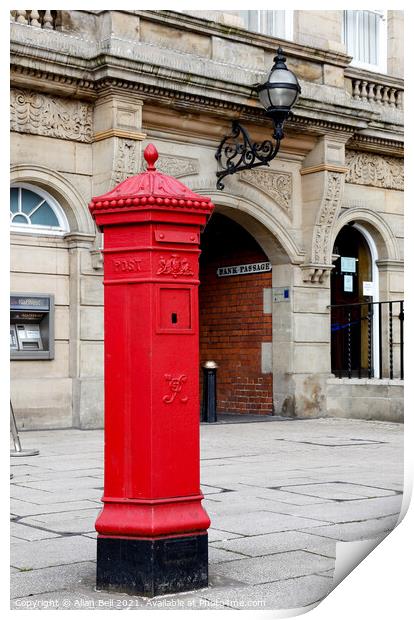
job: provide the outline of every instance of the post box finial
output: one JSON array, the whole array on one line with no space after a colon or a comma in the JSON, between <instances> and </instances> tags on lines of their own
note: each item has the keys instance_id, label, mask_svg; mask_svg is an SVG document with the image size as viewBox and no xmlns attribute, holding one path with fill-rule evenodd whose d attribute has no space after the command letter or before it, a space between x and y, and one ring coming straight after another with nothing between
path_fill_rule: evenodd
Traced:
<instances>
[{"instance_id":1,"label":"post box finial","mask_svg":"<svg viewBox=\"0 0 414 620\"><path fill-rule=\"evenodd\" d=\"M147 171L154 170L156 169L154 165L158 158L158 152L155 146L151 143L145 148L144 153L144 157L147 163Z\"/></svg>"}]
</instances>

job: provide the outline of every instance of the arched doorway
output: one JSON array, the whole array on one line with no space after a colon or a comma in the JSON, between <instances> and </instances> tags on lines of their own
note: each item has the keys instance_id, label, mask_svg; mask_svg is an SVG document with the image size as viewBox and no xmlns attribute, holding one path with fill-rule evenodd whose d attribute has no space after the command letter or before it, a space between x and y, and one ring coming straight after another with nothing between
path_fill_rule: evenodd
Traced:
<instances>
[{"instance_id":1,"label":"arched doorway","mask_svg":"<svg viewBox=\"0 0 414 620\"><path fill-rule=\"evenodd\" d=\"M337 376L370 377L375 375L377 363L377 342L378 333L375 308L370 302L377 301L378 293L378 281L375 245L371 236L360 226L354 222L350 222L339 231L334 244L333 257L334 268L331 273L331 371Z\"/></svg>"},{"instance_id":2,"label":"arched doorway","mask_svg":"<svg viewBox=\"0 0 414 620\"><path fill-rule=\"evenodd\" d=\"M237 222L217 212L211 218L202 236L200 264L200 358L201 362L211 359L218 363L217 386L217 409L219 413L258 414L273 414L272 379L272 323L271 304L266 303L266 290L270 292L272 285L271 265L266 254L250 233Z\"/></svg>"}]
</instances>

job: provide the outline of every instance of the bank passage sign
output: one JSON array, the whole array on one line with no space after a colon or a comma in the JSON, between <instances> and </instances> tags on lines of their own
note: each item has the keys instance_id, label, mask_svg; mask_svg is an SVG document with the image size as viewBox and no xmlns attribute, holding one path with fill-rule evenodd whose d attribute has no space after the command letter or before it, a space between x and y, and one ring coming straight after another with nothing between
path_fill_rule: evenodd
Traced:
<instances>
[{"instance_id":1,"label":"bank passage sign","mask_svg":"<svg viewBox=\"0 0 414 620\"><path fill-rule=\"evenodd\" d=\"M230 266L219 267L217 270L217 276L220 277L233 276L242 275L246 275L258 273L270 272L272 268L270 262L259 262L261 263L246 264L242 265Z\"/></svg>"}]
</instances>

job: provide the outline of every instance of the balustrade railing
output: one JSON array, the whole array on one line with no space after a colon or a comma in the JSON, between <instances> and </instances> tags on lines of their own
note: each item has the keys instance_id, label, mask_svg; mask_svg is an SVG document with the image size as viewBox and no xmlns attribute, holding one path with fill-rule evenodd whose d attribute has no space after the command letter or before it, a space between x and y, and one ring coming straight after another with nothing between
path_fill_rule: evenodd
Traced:
<instances>
[{"instance_id":1,"label":"balustrade railing","mask_svg":"<svg viewBox=\"0 0 414 620\"><path fill-rule=\"evenodd\" d=\"M383 76L367 73L365 74L348 70L344 73L351 83L351 93L353 98L360 101L365 101L397 109L403 109L403 103L404 94L403 83L401 79L390 77L392 76Z\"/></svg>"},{"instance_id":2,"label":"balustrade railing","mask_svg":"<svg viewBox=\"0 0 414 620\"><path fill-rule=\"evenodd\" d=\"M375 378L404 379L404 300L396 301L368 302L352 304L329 305L331 312L331 351L332 371L337 377L360 378Z\"/></svg>"},{"instance_id":3,"label":"balustrade railing","mask_svg":"<svg viewBox=\"0 0 414 620\"><path fill-rule=\"evenodd\" d=\"M11 10L10 15L11 21L18 23L51 30L56 28L57 17L58 11L44 10Z\"/></svg>"}]
</instances>

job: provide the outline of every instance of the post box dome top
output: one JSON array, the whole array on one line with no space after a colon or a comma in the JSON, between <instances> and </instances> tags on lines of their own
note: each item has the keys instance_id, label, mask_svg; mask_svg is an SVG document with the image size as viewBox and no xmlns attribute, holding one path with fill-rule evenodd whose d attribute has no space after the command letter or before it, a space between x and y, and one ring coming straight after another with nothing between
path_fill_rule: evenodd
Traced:
<instances>
[{"instance_id":1,"label":"post box dome top","mask_svg":"<svg viewBox=\"0 0 414 620\"><path fill-rule=\"evenodd\" d=\"M144 151L144 157L147 163L147 170L137 175L128 178L104 195L92 198L89 206L92 216L102 211L109 212L113 210L134 210L142 208L172 208L190 210L210 214L214 206L209 197L197 194L175 178L162 173L156 169L155 164L158 158L158 152L153 144L149 144Z\"/></svg>"}]
</instances>

